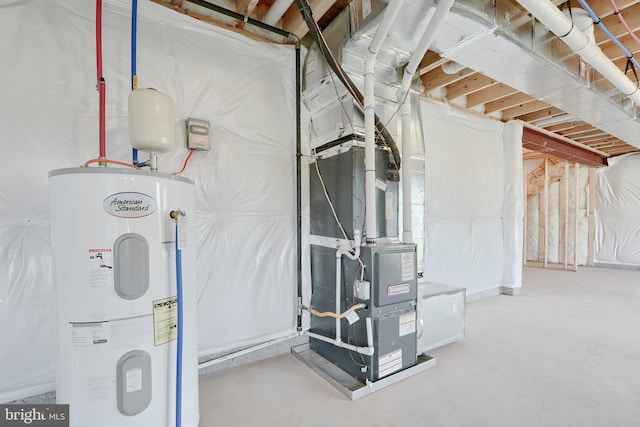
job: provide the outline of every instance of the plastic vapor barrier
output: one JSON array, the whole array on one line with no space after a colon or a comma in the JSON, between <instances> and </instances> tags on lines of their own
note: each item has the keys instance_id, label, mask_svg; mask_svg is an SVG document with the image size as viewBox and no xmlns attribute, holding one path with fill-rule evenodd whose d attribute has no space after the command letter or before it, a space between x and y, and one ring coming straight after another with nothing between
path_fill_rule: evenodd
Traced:
<instances>
[{"instance_id":1,"label":"plastic vapor barrier","mask_svg":"<svg viewBox=\"0 0 640 427\"><path fill-rule=\"evenodd\" d=\"M184 128L188 116L211 121L211 151L194 153L183 175L196 183L196 216L188 219L197 239L196 276L198 303L199 352L201 357L288 335L295 329L296 264L295 193L295 52L293 47L254 41L146 1L139 4L138 37L138 88L153 87L169 95L175 101L178 151L158 156L159 171L179 171L187 153ZM12 1L0 7L0 55L3 59L0 69L0 149L2 153L0 192L0 331L4 343L0 347L0 403L54 389L54 289L51 258L47 177L48 170L78 166L98 154L98 94L96 90L95 2L83 0ZM129 162L131 155L127 125L127 102L130 89L130 49L131 1L109 0L104 3L103 28L104 70L106 85L107 158ZM148 154L139 152L140 160L146 160Z\"/></svg>"},{"instance_id":2,"label":"plastic vapor barrier","mask_svg":"<svg viewBox=\"0 0 640 427\"><path fill-rule=\"evenodd\" d=\"M521 286L522 235L523 225L522 122L503 123L454 109L445 104L423 99L421 103L422 123L425 141L425 281L467 288L467 296L490 289L517 288Z\"/></svg>"},{"instance_id":3,"label":"plastic vapor barrier","mask_svg":"<svg viewBox=\"0 0 640 427\"><path fill-rule=\"evenodd\" d=\"M595 263L599 263L640 266L640 153L631 153L626 155L609 159L609 167L597 169L597 190L595 214L596 218Z\"/></svg>"}]
</instances>

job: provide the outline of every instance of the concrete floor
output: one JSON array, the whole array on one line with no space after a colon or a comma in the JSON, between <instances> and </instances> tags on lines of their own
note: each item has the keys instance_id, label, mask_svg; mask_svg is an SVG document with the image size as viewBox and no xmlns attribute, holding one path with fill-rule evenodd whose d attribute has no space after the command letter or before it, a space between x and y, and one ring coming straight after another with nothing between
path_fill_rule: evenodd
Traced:
<instances>
[{"instance_id":1,"label":"concrete floor","mask_svg":"<svg viewBox=\"0 0 640 427\"><path fill-rule=\"evenodd\" d=\"M356 401L352 402L291 355L285 355L200 378L201 427L234 426L410 426L640 426L640 271L582 268L577 273L529 268L524 268L522 294L516 297L498 296L467 305L466 339L430 352L437 360L436 367Z\"/></svg>"}]
</instances>

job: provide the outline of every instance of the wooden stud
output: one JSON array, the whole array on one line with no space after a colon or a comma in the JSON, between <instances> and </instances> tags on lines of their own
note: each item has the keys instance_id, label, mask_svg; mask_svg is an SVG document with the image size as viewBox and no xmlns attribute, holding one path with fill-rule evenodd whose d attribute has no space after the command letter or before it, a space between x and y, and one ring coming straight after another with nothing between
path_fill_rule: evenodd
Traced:
<instances>
[{"instance_id":1,"label":"wooden stud","mask_svg":"<svg viewBox=\"0 0 640 427\"><path fill-rule=\"evenodd\" d=\"M544 183L544 187L543 192L541 195L541 200L543 208L543 220L541 224L541 229L542 241L539 243L542 245L543 253L543 267L548 267L548 235L547 230L549 215L548 203L549 183L549 175L548 171L549 167L549 160L545 158Z\"/></svg>"},{"instance_id":2,"label":"wooden stud","mask_svg":"<svg viewBox=\"0 0 640 427\"><path fill-rule=\"evenodd\" d=\"M596 191L597 191L596 184L596 168L589 168L589 183L588 202L587 206L588 212L588 255L587 266L594 267L595 237L595 213Z\"/></svg>"},{"instance_id":3,"label":"wooden stud","mask_svg":"<svg viewBox=\"0 0 640 427\"><path fill-rule=\"evenodd\" d=\"M559 210L559 261L565 270L568 268L568 246L569 200L569 186L568 182L569 174L569 163L564 161L564 176L560 179Z\"/></svg>"},{"instance_id":4,"label":"wooden stud","mask_svg":"<svg viewBox=\"0 0 640 427\"><path fill-rule=\"evenodd\" d=\"M579 226L579 199L580 201L579 186L580 180L579 178L580 166L579 162L574 164L575 176L575 203L574 230L574 243L573 241L574 249L574 258L573 262L575 271L579 270L578 269L578 248Z\"/></svg>"},{"instance_id":5,"label":"wooden stud","mask_svg":"<svg viewBox=\"0 0 640 427\"><path fill-rule=\"evenodd\" d=\"M528 220L527 207L528 197L527 188L528 180L526 176L524 176L523 183L524 190L523 193L524 202L523 221L523 266L527 266L527 250ZM524 161L523 164L523 171L524 169Z\"/></svg>"}]
</instances>

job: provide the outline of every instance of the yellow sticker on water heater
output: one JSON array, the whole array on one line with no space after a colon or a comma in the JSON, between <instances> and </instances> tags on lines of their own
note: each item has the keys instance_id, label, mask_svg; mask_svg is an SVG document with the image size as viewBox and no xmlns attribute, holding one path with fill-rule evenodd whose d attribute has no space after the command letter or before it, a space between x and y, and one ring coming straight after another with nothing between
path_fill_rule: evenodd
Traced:
<instances>
[{"instance_id":1,"label":"yellow sticker on water heater","mask_svg":"<svg viewBox=\"0 0 640 427\"><path fill-rule=\"evenodd\" d=\"M153 301L154 343L156 347L176 339L177 337L177 296L173 296L167 298Z\"/></svg>"}]
</instances>

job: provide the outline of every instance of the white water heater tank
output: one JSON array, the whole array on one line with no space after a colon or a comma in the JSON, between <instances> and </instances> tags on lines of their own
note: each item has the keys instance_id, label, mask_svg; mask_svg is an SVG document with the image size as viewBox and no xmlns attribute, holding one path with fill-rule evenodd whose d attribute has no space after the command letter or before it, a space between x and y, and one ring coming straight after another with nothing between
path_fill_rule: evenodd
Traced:
<instances>
[{"instance_id":1,"label":"white water heater tank","mask_svg":"<svg viewBox=\"0 0 640 427\"><path fill-rule=\"evenodd\" d=\"M175 223L169 216L172 210L184 211L186 220L179 222L179 239L182 256L183 315L182 392L182 427L197 427L199 420L197 354L195 267L195 237L193 233L194 185L190 180L160 173L112 168L74 168L50 171L49 176L51 203L52 243L56 290L57 325L56 354L56 382L57 402L69 404L71 427L124 427L143 426L166 427L175 425L176 409L177 317L176 234Z\"/></svg>"},{"instance_id":2,"label":"white water heater tank","mask_svg":"<svg viewBox=\"0 0 640 427\"><path fill-rule=\"evenodd\" d=\"M152 88L133 90L129 95L128 106L128 119L130 144L137 149L148 152L161 153L172 151L175 147L175 117L173 100L165 94Z\"/></svg>"}]
</instances>

